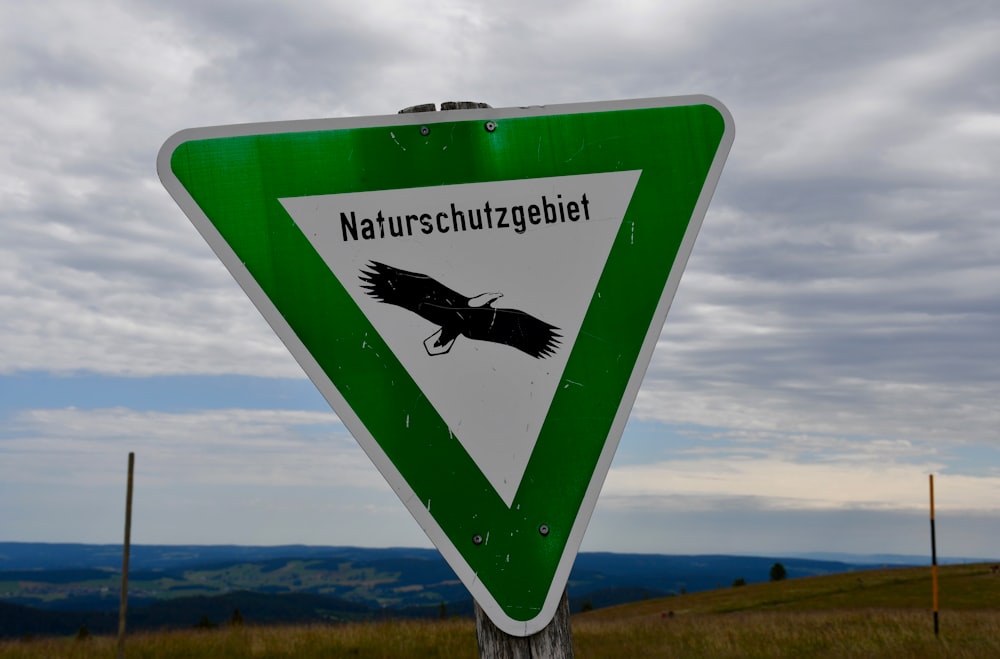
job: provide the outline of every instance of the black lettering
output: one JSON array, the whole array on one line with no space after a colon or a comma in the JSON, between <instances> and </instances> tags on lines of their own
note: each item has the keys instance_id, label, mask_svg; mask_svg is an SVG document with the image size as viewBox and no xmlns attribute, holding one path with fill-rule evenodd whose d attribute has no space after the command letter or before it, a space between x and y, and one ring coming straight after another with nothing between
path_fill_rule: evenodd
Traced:
<instances>
[{"instance_id":1,"label":"black lettering","mask_svg":"<svg viewBox=\"0 0 1000 659\"><path fill-rule=\"evenodd\" d=\"M569 219L574 222L578 221L580 217L580 211L578 202L571 201L566 204L567 208L567 214Z\"/></svg>"},{"instance_id":2,"label":"black lettering","mask_svg":"<svg viewBox=\"0 0 1000 659\"><path fill-rule=\"evenodd\" d=\"M358 236L355 211L351 211L350 220L344 212L340 213L343 238L344 243L348 241L348 234L350 234L352 240L358 240Z\"/></svg>"},{"instance_id":3,"label":"black lettering","mask_svg":"<svg viewBox=\"0 0 1000 659\"><path fill-rule=\"evenodd\" d=\"M412 223L419 220L418 216L414 214L406 214L407 232L407 236L412 236L413 232Z\"/></svg>"},{"instance_id":4,"label":"black lettering","mask_svg":"<svg viewBox=\"0 0 1000 659\"><path fill-rule=\"evenodd\" d=\"M486 221L487 227L491 229L493 228L492 221L491 213L492 209L488 201L484 204L484 208L486 215Z\"/></svg>"},{"instance_id":5,"label":"black lettering","mask_svg":"<svg viewBox=\"0 0 1000 659\"><path fill-rule=\"evenodd\" d=\"M517 234L525 233L529 225L552 224L590 220L590 200L585 192L577 200L565 201L561 192L554 196L540 195L540 203L509 206L494 206L487 200L479 207L460 210L453 201L448 209L435 213L386 215L381 209L371 218L364 217L359 219L355 211L340 211L341 234L343 242L415 236L415 230L425 235L473 230L513 228Z\"/></svg>"},{"instance_id":6,"label":"black lettering","mask_svg":"<svg viewBox=\"0 0 1000 659\"><path fill-rule=\"evenodd\" d=\"M525 232L526 226L523 206L513 206L511 209L511 219L515 226L515 232L520 234Z\"/></svg>"},{"instance_id":7,"label":"black lettering","mask_svg":"<svg viewBox=\"0 0 1000 659\"><path fill-rule=\"evenodd\" d=\"M544 194L542 197L542 207L544 214L545 223L548 224L555 223L558 219L555 205L549 202Z\"/></svg>"},{"instance_id":8,"label":"black lettering","mask_svg":"<svg viewBox=\"0 0 1000 659\"><path fill-rule=\"evenodd\" d=\"M528 208L528 217L529 221L533 224L539 224L542 218L541 213L541 208L537 205L532 204Z\"/></svg>"},{"instance_id":9,"label":"black lettering","mask_svg":"<svg viewBox=\"0 0 1000 659\"><path fill-rule=\"evenodd\" d=\"M390 215L388 219L390 235L393 237L401 237L404 235L403 220L403 216L397 215L395 218L396 222L393 221L393 217Z\"/></svg>"},{"instance_id":10,"label":"black lettering","mask_svg":"<svg viewBox=\"0 0 1000 659\"><path fill-rule=\"evenodd\" d=\"M361 227L361 235L363 239L370 240L375 238L374 222L368 218L364 218L360 221Z\"/></svg>"},{"instance_id":11,"label":"black lettering","mask_svg":"<svg viewBox=\"0 0 1000 659\"><path fill-rule=\"evenodd\" d=\"M455 204L451 203L451 213L452 225L455 231L465 231L466 228L464 212L457 210Z\"/></svg>"}]
</instances>

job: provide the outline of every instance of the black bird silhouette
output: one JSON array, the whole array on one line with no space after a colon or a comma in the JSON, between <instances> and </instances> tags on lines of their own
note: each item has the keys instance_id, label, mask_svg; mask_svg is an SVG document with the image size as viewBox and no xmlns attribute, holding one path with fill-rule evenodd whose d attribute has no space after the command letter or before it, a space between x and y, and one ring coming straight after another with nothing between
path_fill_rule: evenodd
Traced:
<instances>
[{"instance_id":1,"label":"black bird silhouette","mask_svg":"<svg viewBox=\"0 0 1000 659\"><path fill-rule=\"evenodd\" d=\"M560 343L558 328L519 310L493 307L493 303L501 297L502 293L484 293L470 298L457 293L425 274L407 271L371 260L361 272L360 278L368 295L381 302L398 306L408 310L439 326L438 330L423 342L429 355L448 353L459 334L473 340L488 341L508 345L536 358L545 358L554 354Z\"/></svg>"}]
</instances>

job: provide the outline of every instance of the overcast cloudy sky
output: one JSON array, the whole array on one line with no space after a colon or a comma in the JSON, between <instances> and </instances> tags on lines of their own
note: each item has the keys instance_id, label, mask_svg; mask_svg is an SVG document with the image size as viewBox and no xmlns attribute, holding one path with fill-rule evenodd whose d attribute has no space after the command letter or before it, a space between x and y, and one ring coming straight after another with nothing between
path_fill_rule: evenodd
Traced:
<instances>
[{"instance_id":1,"label":"overcast cloudy sky","mask_svg":"<svg viewBox=\"0 0 1000 659\"><path fill-rule=\"evenodd\" d=\"M940 554L1000 557L1000 5L986 1L797 0L638 2L325 2L41 0L0 6L0 540L121 542L127 452L137 452L134 543L426 545L428 540L156 178L155 155L169 135L192 126L393 113L416 103L469 99L499 107L701 93L721 99L736 119L735 142L582 549L671 553L928 552L928 474L935 473Z\"/></svg>"}]
</instances>

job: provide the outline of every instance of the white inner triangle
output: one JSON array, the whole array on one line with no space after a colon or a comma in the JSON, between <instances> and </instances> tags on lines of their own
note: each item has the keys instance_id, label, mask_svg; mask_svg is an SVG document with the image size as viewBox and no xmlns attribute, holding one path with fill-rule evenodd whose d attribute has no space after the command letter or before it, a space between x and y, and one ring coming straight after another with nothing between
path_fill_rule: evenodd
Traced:
<instances>
[{"instance_id":1,"label":"white inner triangle","mask_svg":"<svg viewBox=\"0 0 1000 659\"><path fill-rule=\"evenodd\" d=\"M594 174L303 197L282 198L281 203L509 507L513 500L557 388L580 385L560 380L641 172L637 170ZM538 358L510 345L459 335L443 354L431 354L434 334L441 328L411 309L377 300L363 287L362 274L374 262L427 276L468 299L484 293L503 293L491 305L496 309L517 309L559 329L560 339L552 355Z\"/></svg>"}]
</instances>

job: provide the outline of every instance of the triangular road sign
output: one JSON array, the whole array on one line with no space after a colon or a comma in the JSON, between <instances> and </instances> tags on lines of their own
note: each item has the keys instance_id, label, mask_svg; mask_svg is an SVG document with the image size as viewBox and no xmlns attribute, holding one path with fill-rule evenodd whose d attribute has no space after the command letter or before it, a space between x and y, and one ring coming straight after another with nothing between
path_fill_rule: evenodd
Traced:
<instances>
[{"instance_id":1,"label":"triangular road sign","mask_svg":"<svg viewBox=\"0 0 1000 659\"><path fill-rule=\"evenodd\" d=\"M158 169L163 183L281 338L494 623L508 634L523 636L542 630L553 616L733 137L731 116L721 104L705 96L558 106L473 110L191 129L173 136L160 151Z\"/></svg>"}]
</instances>

